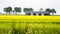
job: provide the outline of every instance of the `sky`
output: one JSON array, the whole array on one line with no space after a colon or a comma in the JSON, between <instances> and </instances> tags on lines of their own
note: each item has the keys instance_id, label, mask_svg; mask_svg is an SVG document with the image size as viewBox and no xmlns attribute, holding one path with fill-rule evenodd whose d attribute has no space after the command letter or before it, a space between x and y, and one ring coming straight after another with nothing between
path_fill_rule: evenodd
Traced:
<instances>
[{"instance_id":1,"label":"sky","mask_svg":"<svg viewBox=\"0 0 60 34\"><path fill-rule=\"evenodd\" d=\"M60 0L0 0L0 12L3 12L3 8L10 6L13 8L14 11L14 7L21 7L23 12L23 8L27 8L25 7L29 8L33 8L35 12L36 11L39 11L40 8L43 8L45 10L47 8L53 9L54 8L55 9L57 13L55 14L60 15Z\"/></svg>"}]
</instances>

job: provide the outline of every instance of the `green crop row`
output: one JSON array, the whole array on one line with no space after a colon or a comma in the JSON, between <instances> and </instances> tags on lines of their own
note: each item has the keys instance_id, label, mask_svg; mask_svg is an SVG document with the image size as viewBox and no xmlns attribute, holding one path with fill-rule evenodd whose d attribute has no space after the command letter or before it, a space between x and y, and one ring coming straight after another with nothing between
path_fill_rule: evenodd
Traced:
<instances>
[{"instance_id":1,"label":"green crop row","mask_svg":"<svg viewBox=\"0 0 60 34\"><path fill-rule=\"evenodd\" d=\"M0 34L60 34L60 22L56 21L50 21L38 20L34 21L36 20L0 20Z\"/></svg>"}]
</instances>

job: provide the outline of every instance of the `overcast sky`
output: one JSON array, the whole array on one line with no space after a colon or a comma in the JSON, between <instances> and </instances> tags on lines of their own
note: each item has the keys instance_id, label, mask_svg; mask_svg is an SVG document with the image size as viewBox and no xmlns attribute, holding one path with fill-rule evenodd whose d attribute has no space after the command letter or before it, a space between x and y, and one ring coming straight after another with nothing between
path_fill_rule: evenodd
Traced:
<instances>
[{"instance_id":1,"label":"overcast sky","mask_svg":"<svg viewBox=\"0 0 60 34\"><path fill-rule=\"evenodd\" d=\"M46 9L47 8L52 8L50 9L54 8L55 8L55 9L57 12L57 14L60 14L60 0L0 0L0 12L3 12L3 8L6 7L11 6L12 8L17 7L21 7L23 11L23 8L28 7L26 8L30 8L30 7L34 9L34 11L37 10L35 11L39 11L40 8Z\"/></svg>"}]
</instances>

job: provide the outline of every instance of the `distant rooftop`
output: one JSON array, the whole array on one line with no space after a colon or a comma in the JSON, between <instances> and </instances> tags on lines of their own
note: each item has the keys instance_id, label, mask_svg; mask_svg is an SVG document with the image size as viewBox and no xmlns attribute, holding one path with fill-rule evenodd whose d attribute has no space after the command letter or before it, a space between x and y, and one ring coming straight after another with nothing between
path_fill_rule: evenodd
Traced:
<instances>
[{"instance_id":1,"label":"distant rooftop","mask_svg":"<svg viewBox=\"0 0 60 34\"><path fill-rule=\"evenodd\" d=\"M28 12L28 11L25 13L48 13L50 12L42 11L32 11Z\"/></svg>"}]
</instances>

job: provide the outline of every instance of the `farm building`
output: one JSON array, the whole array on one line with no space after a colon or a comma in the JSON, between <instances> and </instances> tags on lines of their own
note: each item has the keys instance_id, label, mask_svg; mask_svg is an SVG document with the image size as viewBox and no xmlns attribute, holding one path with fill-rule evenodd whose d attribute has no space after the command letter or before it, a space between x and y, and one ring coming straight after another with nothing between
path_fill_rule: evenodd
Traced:
<instances>
[{"instance_id":1,"label":"farm building","mask_svg":"<svg viewBox=\"0 0 60 34\"><path fill-rule=\"evenodd\" d=\"M50 13L45 11L32 11L28 12L28 11L24 14L27 15L38 15L42 16L46 15L50 15Z\"/></svg>"}]
</instances>

